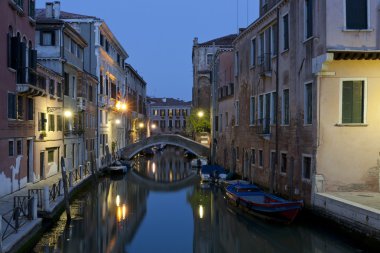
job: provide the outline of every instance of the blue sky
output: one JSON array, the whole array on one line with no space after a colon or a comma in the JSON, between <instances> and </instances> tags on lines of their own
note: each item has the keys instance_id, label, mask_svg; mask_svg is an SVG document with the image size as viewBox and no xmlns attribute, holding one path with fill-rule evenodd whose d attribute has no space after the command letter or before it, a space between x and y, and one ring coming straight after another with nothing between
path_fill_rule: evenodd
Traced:
<instances>
[{"instance_id":1,"label":"blue sky","mask_svg":"<svg viewBox=\"0 0 380 253\"><path fill-rule=\"evenodd\" d=\"M191 54L193 37L199 37L199 43L236 32L238 27L245 27L258 17L258 10L259 0L61 0L61 9L65 11L96 16L104 20L129 54L127 62L131 64L148 83L148 95L156 97L168 97L179 98L187 101L191 99L192 77L192 63ZM44 7L46 0L37 0L37 8Z\"/></svg>"}]
</instances>

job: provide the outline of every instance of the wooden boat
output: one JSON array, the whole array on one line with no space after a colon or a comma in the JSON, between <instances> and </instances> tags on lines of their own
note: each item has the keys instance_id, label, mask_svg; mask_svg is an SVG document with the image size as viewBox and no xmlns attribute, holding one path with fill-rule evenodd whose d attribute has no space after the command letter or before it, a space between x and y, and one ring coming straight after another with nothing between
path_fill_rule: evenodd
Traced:
<instances>
[{"instance_id":1,"label":"wooden boat","mask_svg":"<svg viewBox=\"0 0 380 253\"><path fill-rule=\"evenodd\" d=\"M266 219L289 224L293 221L302 208L303 206L303 201L289 201L274 195L265 192L255 185L251 184L234 184L226 187L226 193L228 201L233 203L237 206L244 209L252 214Z\"/></svg>"}]
</instances>

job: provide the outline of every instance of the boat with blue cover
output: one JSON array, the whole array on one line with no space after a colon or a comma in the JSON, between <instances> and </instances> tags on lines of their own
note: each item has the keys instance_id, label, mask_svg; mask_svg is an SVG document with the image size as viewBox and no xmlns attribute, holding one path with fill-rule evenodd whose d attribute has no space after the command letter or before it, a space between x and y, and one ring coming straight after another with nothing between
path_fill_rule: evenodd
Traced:
<instances>
[{"instance_id":1,"label":"boat with blue cover","mask_svg":"<svg viewBox=\"0 0 380 253\"><path fill-rule=\"evenodd\" d=\"M289 224L293 221L303 207L303 201L289 201L272 194L267 193L262 190L257 186L253 184L240 184L238 183L227 186L226 193L228 201L245 210L252 214L266 219L280 222Z\"/></svg>"}]
</instances>

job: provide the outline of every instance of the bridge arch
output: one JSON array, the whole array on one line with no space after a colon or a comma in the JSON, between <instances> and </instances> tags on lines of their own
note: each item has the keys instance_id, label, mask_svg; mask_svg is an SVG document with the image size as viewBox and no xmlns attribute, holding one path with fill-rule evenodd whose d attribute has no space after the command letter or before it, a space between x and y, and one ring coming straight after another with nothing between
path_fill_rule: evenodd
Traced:
<instances>
[{"instance_id":1,"label":"bridge arch","mask_svg":"<svg viewBox=\"0 0 380 253\"><path fill-rule=\"evenodd\" d=\"M155 135L147 138L139 142L127 145L121 152L121 156L125 159L130 159L137 154L143 150L150 147L163 144L171 145L183 148L188 150L198 156L209 157L209 148L201 144L183 136L175 134L163 134L159 135Z\"/></svg>"}]
</instances>

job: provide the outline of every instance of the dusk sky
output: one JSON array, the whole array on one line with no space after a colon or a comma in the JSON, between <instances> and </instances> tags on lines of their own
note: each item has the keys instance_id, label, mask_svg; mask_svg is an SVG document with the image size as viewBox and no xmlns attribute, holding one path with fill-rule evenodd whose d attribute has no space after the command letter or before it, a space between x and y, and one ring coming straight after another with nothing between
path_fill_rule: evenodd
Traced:
<instances>
[{"instance_id":1,"label":"dusk sky","mask_svg":"<svg viewBox=\"0 0 380 253\"><path fill-rule=\"evenodd\" d=\"M237 32L237 27L245 27L258 17L258 0L80 0L61 0L61 9L64 11L96 16L104 20L126 50L129 55L127 62L131 64L147 82L147 95L157 97L168 97L179 98L187 101L191 100L192 76L192 61L191 57L193 38L198 37L201 43L222 36ZM37 8L43 8L47 0L37 0Z\"/></svg>"}]
</instances>

